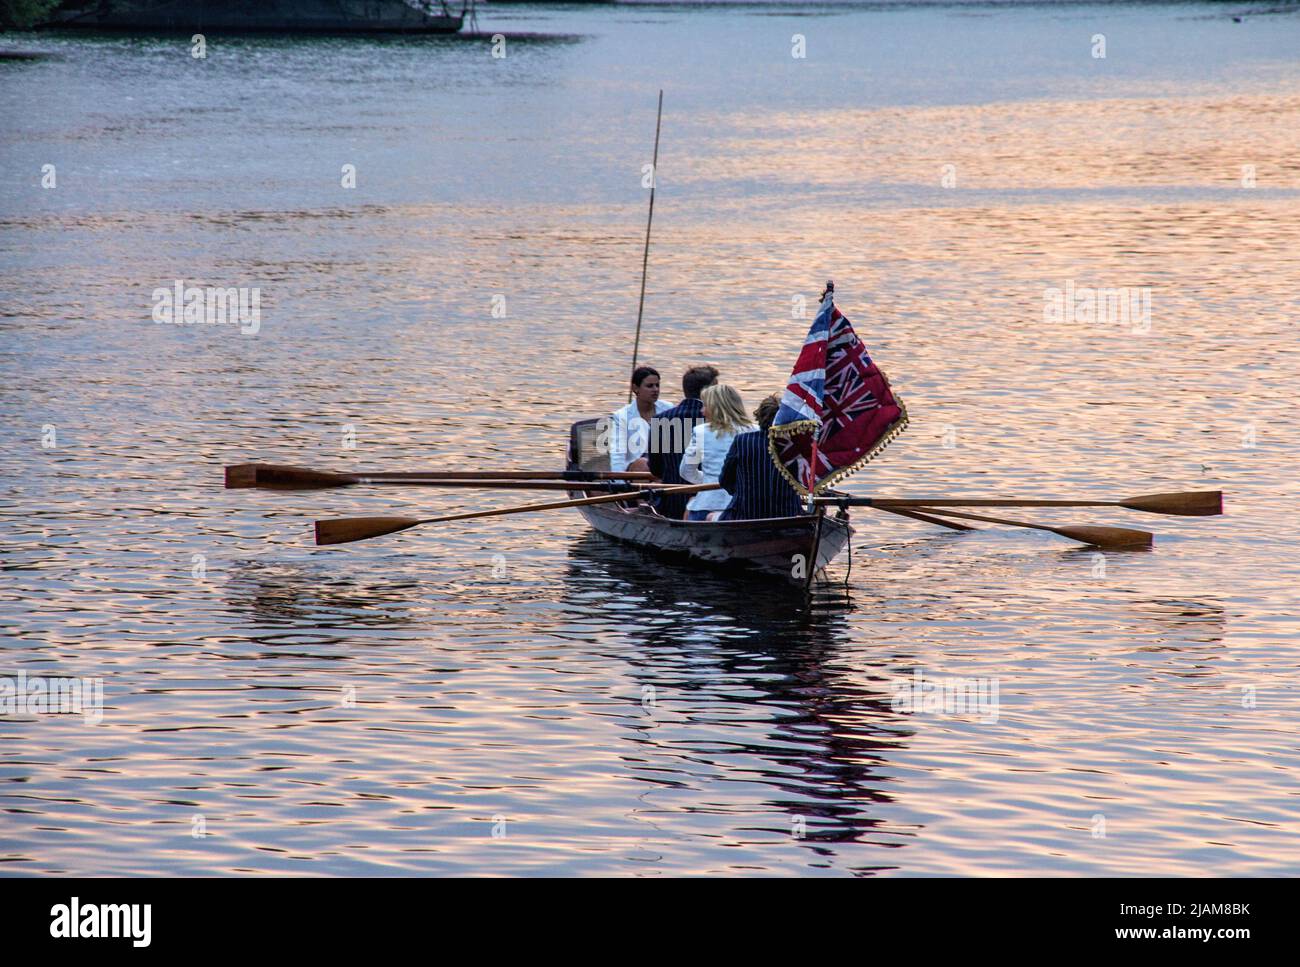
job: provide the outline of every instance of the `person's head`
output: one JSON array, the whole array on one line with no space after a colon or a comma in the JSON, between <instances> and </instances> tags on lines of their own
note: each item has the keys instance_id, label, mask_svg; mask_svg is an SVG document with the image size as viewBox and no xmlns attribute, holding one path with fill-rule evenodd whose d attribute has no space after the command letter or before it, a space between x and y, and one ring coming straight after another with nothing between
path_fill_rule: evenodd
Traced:
<instances>
[{"instance_id":1,"label":"person's head","mask_svg":"<svg viewBox=\"0 0 1300 967\"><path fill-rule=\"evenodd\" d=\"M632 386L634 398L640 407L652 406L658 400L660 393L660 374L654 368L647 366L636 367L632 375Z\"/></svg>"},{"instance_id":2,"label":"person's head","mask_svg":"<svg viewBox=\"0 0 1300 967\"><path fill-rule=\"evenodd\" d=\"M765 432L770 428L780 407L780 397L774 394L765 398L754 411L754 416L761 430Z\"/></svg>"},{"instance_id":3,"label":"person's head","mask_svg":"<svg viewBox=\"0 0 1300 967\"><path fill-rule=\"evenodd\" d=\"M750 425L741 396L735 388L725 384L714 384L703 388L702 395L704 417L711 429L718 433L734 433Z\"/></svg>"},{"instance_id":4,"label":"person's head","mask_svg":"<svg viewBox=\"0 0 1300 967\"><path fill-rule=\"evenodd\" d=\"M719 371L711 365L698 365L692 367L685 372L682 378L682 385L684 398L689 399L701 398L701 394L704 388L716 383Z\"/></svg>"}]
</instances>

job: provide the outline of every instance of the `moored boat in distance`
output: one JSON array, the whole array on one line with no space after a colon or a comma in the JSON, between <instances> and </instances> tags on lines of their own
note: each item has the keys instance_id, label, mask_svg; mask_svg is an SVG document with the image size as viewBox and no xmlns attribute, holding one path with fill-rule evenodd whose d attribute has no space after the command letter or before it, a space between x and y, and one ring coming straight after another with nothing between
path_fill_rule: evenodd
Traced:
<instances>
[{"instance_id":1,"label":"moored boat in distance","mask_svg":"<svg viewBox=\"0 0 1300 967\"><path fill-rule=\"evenodd\" d=\"M466 0L457 14L444 2L416 4L397 0L259 0L255 3L234 1L197 3L192 0L109 0L93 0L75 7L65 7L45 26L91 28L105 30L140 30L183 33L212 31L257 33L264 32L345 34L360 33L450 34L460 31L472 0Z\"/></svg>"},{"instance_id":2,"label":"moored boat in distance","mask_svg":"<svg viewBox=\"0 0 1300 967\"><path fill-rule=\"evenodd\" d=\"M595 504L576 508L595 530L607 536L652 550L693 558L725 570L783 577L803 587L847 546L853 531L843 510L833 515L820 509L816 514L795 517L726 521L691 521L666 518L643 502ZM566 466L568 471L609 471L608 455L597 446L599 419L588 419L572 424ZM575 490L573 496L588 496L587 492Z\"/></svg>"}]
</instances>

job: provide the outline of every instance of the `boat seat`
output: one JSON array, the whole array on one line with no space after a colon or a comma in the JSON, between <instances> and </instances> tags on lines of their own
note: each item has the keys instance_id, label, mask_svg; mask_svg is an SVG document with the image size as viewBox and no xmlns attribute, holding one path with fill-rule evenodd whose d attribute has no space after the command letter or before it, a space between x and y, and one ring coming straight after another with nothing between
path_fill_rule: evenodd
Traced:
<instances>
[{"instance_id":1,"label":"boat seat","mask_svg":"<svg viewBox=\"0 0 1300 967\"><path fill-rule=\"evenodd\" d=\"M601 427L599 417L574 422L571 427L566 469L604 472L610 470L609 456L608 452L599 452L597 445Z\"/></svg>"}]
</instances>

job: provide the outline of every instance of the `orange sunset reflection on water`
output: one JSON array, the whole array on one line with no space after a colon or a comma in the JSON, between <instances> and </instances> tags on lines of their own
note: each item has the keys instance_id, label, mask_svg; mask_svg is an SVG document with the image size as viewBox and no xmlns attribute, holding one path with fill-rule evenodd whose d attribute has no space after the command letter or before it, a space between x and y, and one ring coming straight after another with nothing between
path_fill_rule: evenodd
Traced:
<instances>
[{"instance_id":1,"label":"orange sunset reflection on water","mask_svg":"<svg viewBox=\"0 0 1300 967\"><path fill-rule=\"evenodd\" d=\"M565 42L530 41L491 77L458 46L233 45L207 87L159 73L163 50L111 42L15 77L0 112L16 136L2 150L27 171L58 146L64 194L1 186L3 481L2 676L63 673L104 679L103 724L68 716L0 716L5 873L360 874L1293 875L1297 586L1294 519L1300 199L1300 72L1256 33L1204 48L1212 24L1137 6L1107 14L1168 43L1139 64L1067 83L1054 65L1008 55L952 90L905 63L814 63L815 83L756 61L771 22L785 54L787 16L699 10L550 12ZM639 287L646 198L637 181L652 129L644 110L670 77L640 359L660 368L669 397L688 364L712 361L751 405L784 385L824 280L909 408L911 427L846 487L858 494L1114 498L1161 491L1225 490L1223 518L1150 517L1112 508L1026 509L1014 515L1040 523L1108 523L1156 531L1152 551L1102 554L1042 532L988 526L964 535L858 509L853 554L831 569L844 590L808 613L768 587L671 564L593 535L572 511L463 522L325 550L310 543L316 517L455 513L525 502L512 492L352 489L297 493L221 489L222 466L256 460L336 469L559 468L571 423L623 404ZM148 293L175 280L261 286L264 321L255 339L223 328L154 324ZM830 44L868 46L882 30L915 45L989 43L992 27L936 10L836 12ZM928 712L897 701L919 670L928 680L997 683L996 717ZM1120 288L1141 293L1141 320L1052 314L1053 293ZM1062 15L998 11L1005 37L1092 29ZM741 32L703 65L693 45L723 24ZM204 138L206 118L242 118L223 151ZM336 188L342 157L357 161L357 190ZM1279 16L1267 28L1284 40L1297 24Z\"/></svg>"}]
</instances>

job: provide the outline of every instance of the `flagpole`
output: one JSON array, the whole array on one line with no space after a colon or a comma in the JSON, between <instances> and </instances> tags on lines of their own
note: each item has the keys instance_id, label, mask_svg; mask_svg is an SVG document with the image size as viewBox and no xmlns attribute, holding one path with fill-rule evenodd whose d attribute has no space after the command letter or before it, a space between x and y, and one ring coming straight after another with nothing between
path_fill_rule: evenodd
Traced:
<instances>
[{"instance_id":1,"label":"flagpole","mask_svg":"<svg viewBox=\"0 0 1300 967\"><path fill-rule=\"evenodd\" d=\"M809 513L813 512L815 508L818 450L818 435L819 429L814 429L812 433L810 466L809 464L808 502L807 507ZM828 296L833 294L834 290L833 280L828 280L822 295L822 303L824 304ZM830 333L829 329L830 323L828 319L827 341L829 346Z\"/></svg>"},{"instance_id":2,"label":"flagpole","mask_svg":"<svg viewBox=\"0 0 1300 967\"><path fill-rule=\"evenodd\" d=\"M650 241L657 176L657 158L659 146L662 112L663 92L661 88L658 97L658 106L654 147L651 174L649 208L643 255L643 266L636 331L632 361L632 372L636 370L639 348L639 341L641 332L648 261L648 252ZM628 403L632 400L631 378L629 374L628 383Z\"/></svg>"}]
</instances>

